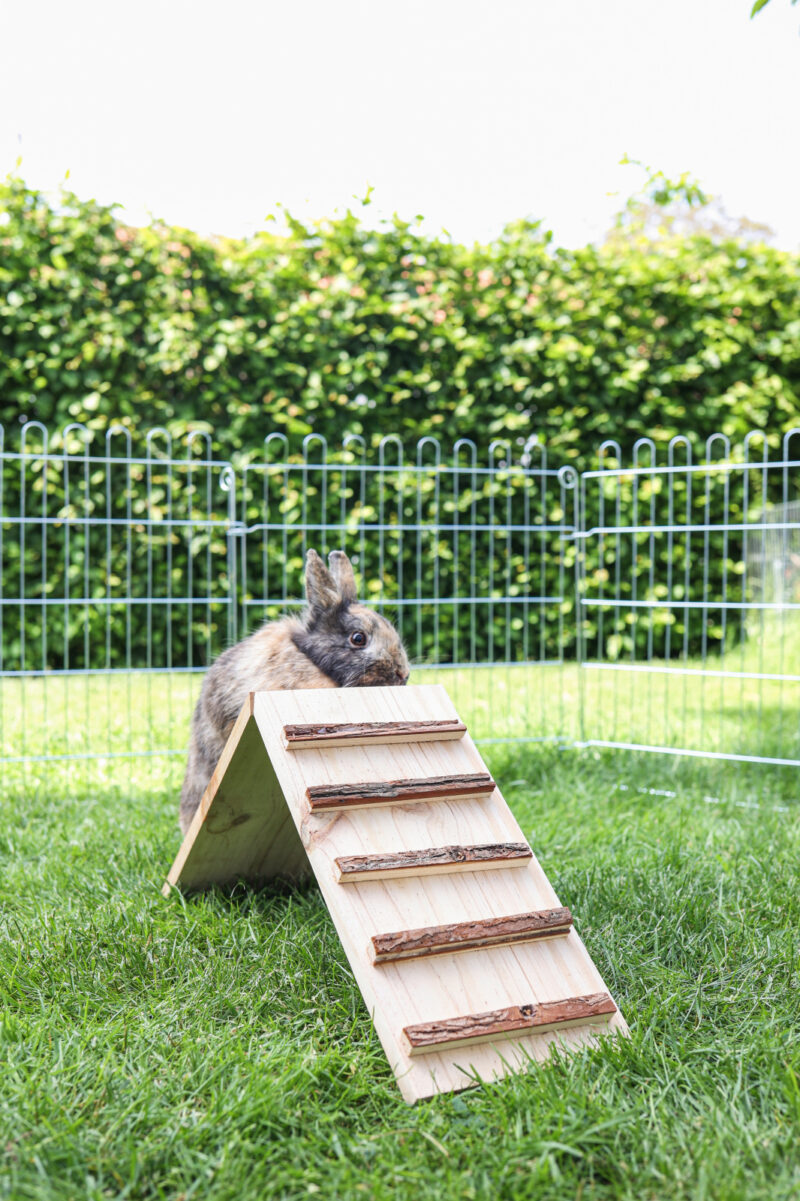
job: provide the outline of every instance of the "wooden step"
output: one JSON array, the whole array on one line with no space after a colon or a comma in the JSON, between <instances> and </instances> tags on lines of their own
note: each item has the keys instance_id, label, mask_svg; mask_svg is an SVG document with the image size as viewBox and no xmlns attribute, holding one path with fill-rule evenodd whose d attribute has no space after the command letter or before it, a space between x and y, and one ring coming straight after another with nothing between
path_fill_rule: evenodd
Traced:
<instances>
[{"instance_id":1,"label":"wooden step","mask_svg":"<svg viewBox=\"0 0 800 1201\"><path fill-rule=\"evenodd\" d=\"M312 812L372 807L381 805L434 800L456 800L492 795L496 786L491 776L486 773L476 773L375 782L321 785L308 787L306 793Z\"/></svg>"},{"instance_id":2,"label":"wooden step","mask_svg":"<svg viewBox=\"0 0 800 1201\"><path fill-rule=\"evenodd\" d=\"M450 1047L458 1048L472 1044L494 1041L516 1034L539 1033L549 1030L605 1021L616 1012L616 1006L608 993L597 993L558 1001L507 1007L483 1013L407 1026L402 1030L411 1055L440 1051Z\"/></svg>"},{"instance_id":3,"label":"wooden step","mask_svg":"<svg viewBox=\"0 0 800 1201\"><path fill-rule=\"evenodd\" d=\"M352 883L369 880L381 880L422 875L436 875L457 872L524 866L532 859L532 850L523 842L463 846L457 845L413 851L365 855L339 856L334 861L340 883Z\"/></svg>"},{"instance_id":4,"label":"wooden step","mask_svg":"<svg viewBox=\"0 0 800 1201\"><path fill-rule=\"evenodd\" d=\"M567 907L552 908L509 916L483 919L376 935L372 936L373 963L377 964L404 959L471 950L500 945L507 945L567 935L572 925L572 915Z\"/></svg>"},{"instance_id":5,"label":"wooden step","mask_svg":"<svg viewBox=\"0 0 800 1201\"><path fill-rule=\"evenodd\" d=\"M385 744L456 740L462 738L466 732L466 726L459 720L442 720L408 721L289 725L283 726L284 744L288 750L344 747L365 744Z\"/></svg>"}]
</instances>

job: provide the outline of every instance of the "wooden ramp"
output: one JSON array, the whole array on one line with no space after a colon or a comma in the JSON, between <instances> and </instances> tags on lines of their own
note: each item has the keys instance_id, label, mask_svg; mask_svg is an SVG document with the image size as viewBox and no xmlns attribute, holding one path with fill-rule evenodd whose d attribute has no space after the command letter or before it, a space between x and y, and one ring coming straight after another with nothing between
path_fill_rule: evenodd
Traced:
<instances>
[{"instance_id":1,"label":"wooden ramp","mask_svg":"<svg viewBox=\"0 0 800 1201\"><path fill-rule=\"evenodd\" d=\"M262 881L274 876L316 877L404 1098L408 1102L502 1076L546 1055L555 1041L567 1049L584 1045L603 1032L628 1030L573 925L570 910L561 905L443 688L435 686L261 692L250 694L163 888L189 890L237 880Z\"/></svg>"}]
</instances>

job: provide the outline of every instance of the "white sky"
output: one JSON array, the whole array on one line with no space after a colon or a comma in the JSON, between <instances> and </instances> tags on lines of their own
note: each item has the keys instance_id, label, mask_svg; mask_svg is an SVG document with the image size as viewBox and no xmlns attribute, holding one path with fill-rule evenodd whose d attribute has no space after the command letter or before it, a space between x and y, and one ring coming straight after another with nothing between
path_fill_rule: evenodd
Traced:
<instances>
[{"instance_id":1,"label":"white sky","mask_svg":"<svg viewBox=\"0 0 800 1201\"><path fill-rule=\"evenodd\" d=\"M625 153L673 176L688 170L735 215L771 224L780 246L800 246L798 127L800 115L800 8L775 0L751 22L751 0L317 0L191 0L101 0L0 0L0 177L22 156L22 174L34 187L53 188L69 169L71 187L81 196L122 203L131 222L145 222L148 213L205 232L239 235L260 228L278 201L302 216L328 216L374 185L375 213L425 214L429 230L445 227L459 240L488 239L518 216L541 218L566 245L583 243L607 230L620 198L640 186L641 172L616 165Z\"/></svg>"}]
</instances>

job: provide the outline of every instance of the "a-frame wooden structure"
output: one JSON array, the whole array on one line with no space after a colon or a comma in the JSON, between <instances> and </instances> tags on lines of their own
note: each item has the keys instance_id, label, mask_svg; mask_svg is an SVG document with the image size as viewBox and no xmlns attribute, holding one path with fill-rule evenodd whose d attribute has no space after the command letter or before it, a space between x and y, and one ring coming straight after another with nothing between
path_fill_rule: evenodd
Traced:
<instances>
[{"instance_id":1,"label":"a-frame wooden structure","mask_svg":"<svg viewBox=\"0 0 800 1201\"><path fill-rule=\"evenodd\" d=\"M277 876L297 878L314 873L402 1093L408 1102L504 1075L546 1055L555 1041L567 1049L584 1045L601 1033L628 1030L572 923L570 911L562 906L445 692L439 685L263 692L250 694L163 888L189 890L242 879L259 882Z\"/></svg>"}]
</instances>

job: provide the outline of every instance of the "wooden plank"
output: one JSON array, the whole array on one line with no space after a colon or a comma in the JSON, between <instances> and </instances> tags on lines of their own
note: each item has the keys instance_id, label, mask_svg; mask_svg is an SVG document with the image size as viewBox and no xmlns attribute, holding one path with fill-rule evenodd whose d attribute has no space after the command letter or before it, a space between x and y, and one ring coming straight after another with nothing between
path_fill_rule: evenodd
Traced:
<instances>
[{"instance_id":1,"label":"wooden plank","mask_svg":"<svg viewBox=\"0 0 800 1201\"><path fill-rule=\"evenodd\" d=\"M403 959L472 950L492 946L507 945L567 935L572 925L572 915L567 907L549 909L513 915L475 920L372 936L373 961L377 964Z\"/></svg>"},{"instance_id":2,"label":"wooden plank","mask_svg":"<svg viewBox=\"0 0 800 1201\"><path fill-rule=\"evenodd\" d=\"M527 843L514 842L477 845L457 845L391 853L340 856L334 859L339 883L354 883L365 880L399 879L405 877L522 866L532 859L532 852Z\"/></svg>"},{"instance_id":3,"label":"wooden plank","mask_svg":"<svg viewBox=\"0 0 800 1201\"><path fill-rule=\"evenodd\" d=\"M411 1055L441 1050L445 1047L459 1048L470 1044L491 1041L522 1033L540 1033L550 1030L605 1020L618 1011L616 1006L608 993L597 993L557 1001L508 1007L478 1014L474 1014L404 1027L403 1032Z\"/></svg>"},{"instance_id":4,"label":"wooden plank","mask_svg":"<svg viewBox=\"0 0 800 1201\"><path fill-rule=\"evenodd\" d=\"M280 875L299 880L309 875L310 866L253 715L253 694L249 695L239 715L161 891L167 897L174 886L186 893L215 884L228 885L242 879L255 883Z\"/></svg>"},{"instance_id":5,"label":"wooden plank","mask_svg":"<svg viewBox=\"0 0 800 1201\"><path fill-rule=\"evenodd\" d=\"M525 842L525 835L497 789L488 796L427 804L386 805L346 811L311 812L306 795L309 784L401 779L488 771L469 733L455 741L360 746L287 752L282 729L288 724L459 719L452 702L440 685L395 687L259 693L256 698L255 715L337 931L404 1098L409 1102L474 1084L477 1077L488 1082L547 1059L553 1047L579 1048L594 1041L598 1033L623 1034L628 1030L619 1011L603 1026L579 1025L481 1043L410 1056L403 1028L426 1020L489 1011L521 1002L609 991L573 927L567 936L512 946L490 946L479 952L408 959L375 967L369 953L371 936L376 932L460 922L470 916L511 914L556 907L562 904L534 855L520 868L386 880L371 879L342 886L336 881L336 857L454 845Z\"/></svg>"},{"instance_id":6,"label":"wooden plank","mask_svg":"<svg viewBox=\"0 0 800 1201\"><path fill-rule=\"evenodd\" d=\"M452 800L491 795L497 785L488 773L483 773L458 774L384 781L319 785L307 787L306 793L312 812L363 808L389 804L436 800Z\"/></svg>"},{"instance_id":7,"label":"wooden plank","mask_svg":"<svg viewBox=\"0 0 800 1201\"><path fill-rule=\"evenodd\" d=\"M283 727L284 744L288 750L344 747L374 743L387 745L391 744L413 742L447 741L461 739L466 732L466 726L459 720L446 719L442 720L315 724L292 724Z\"/></svg>"}]
</instances>

